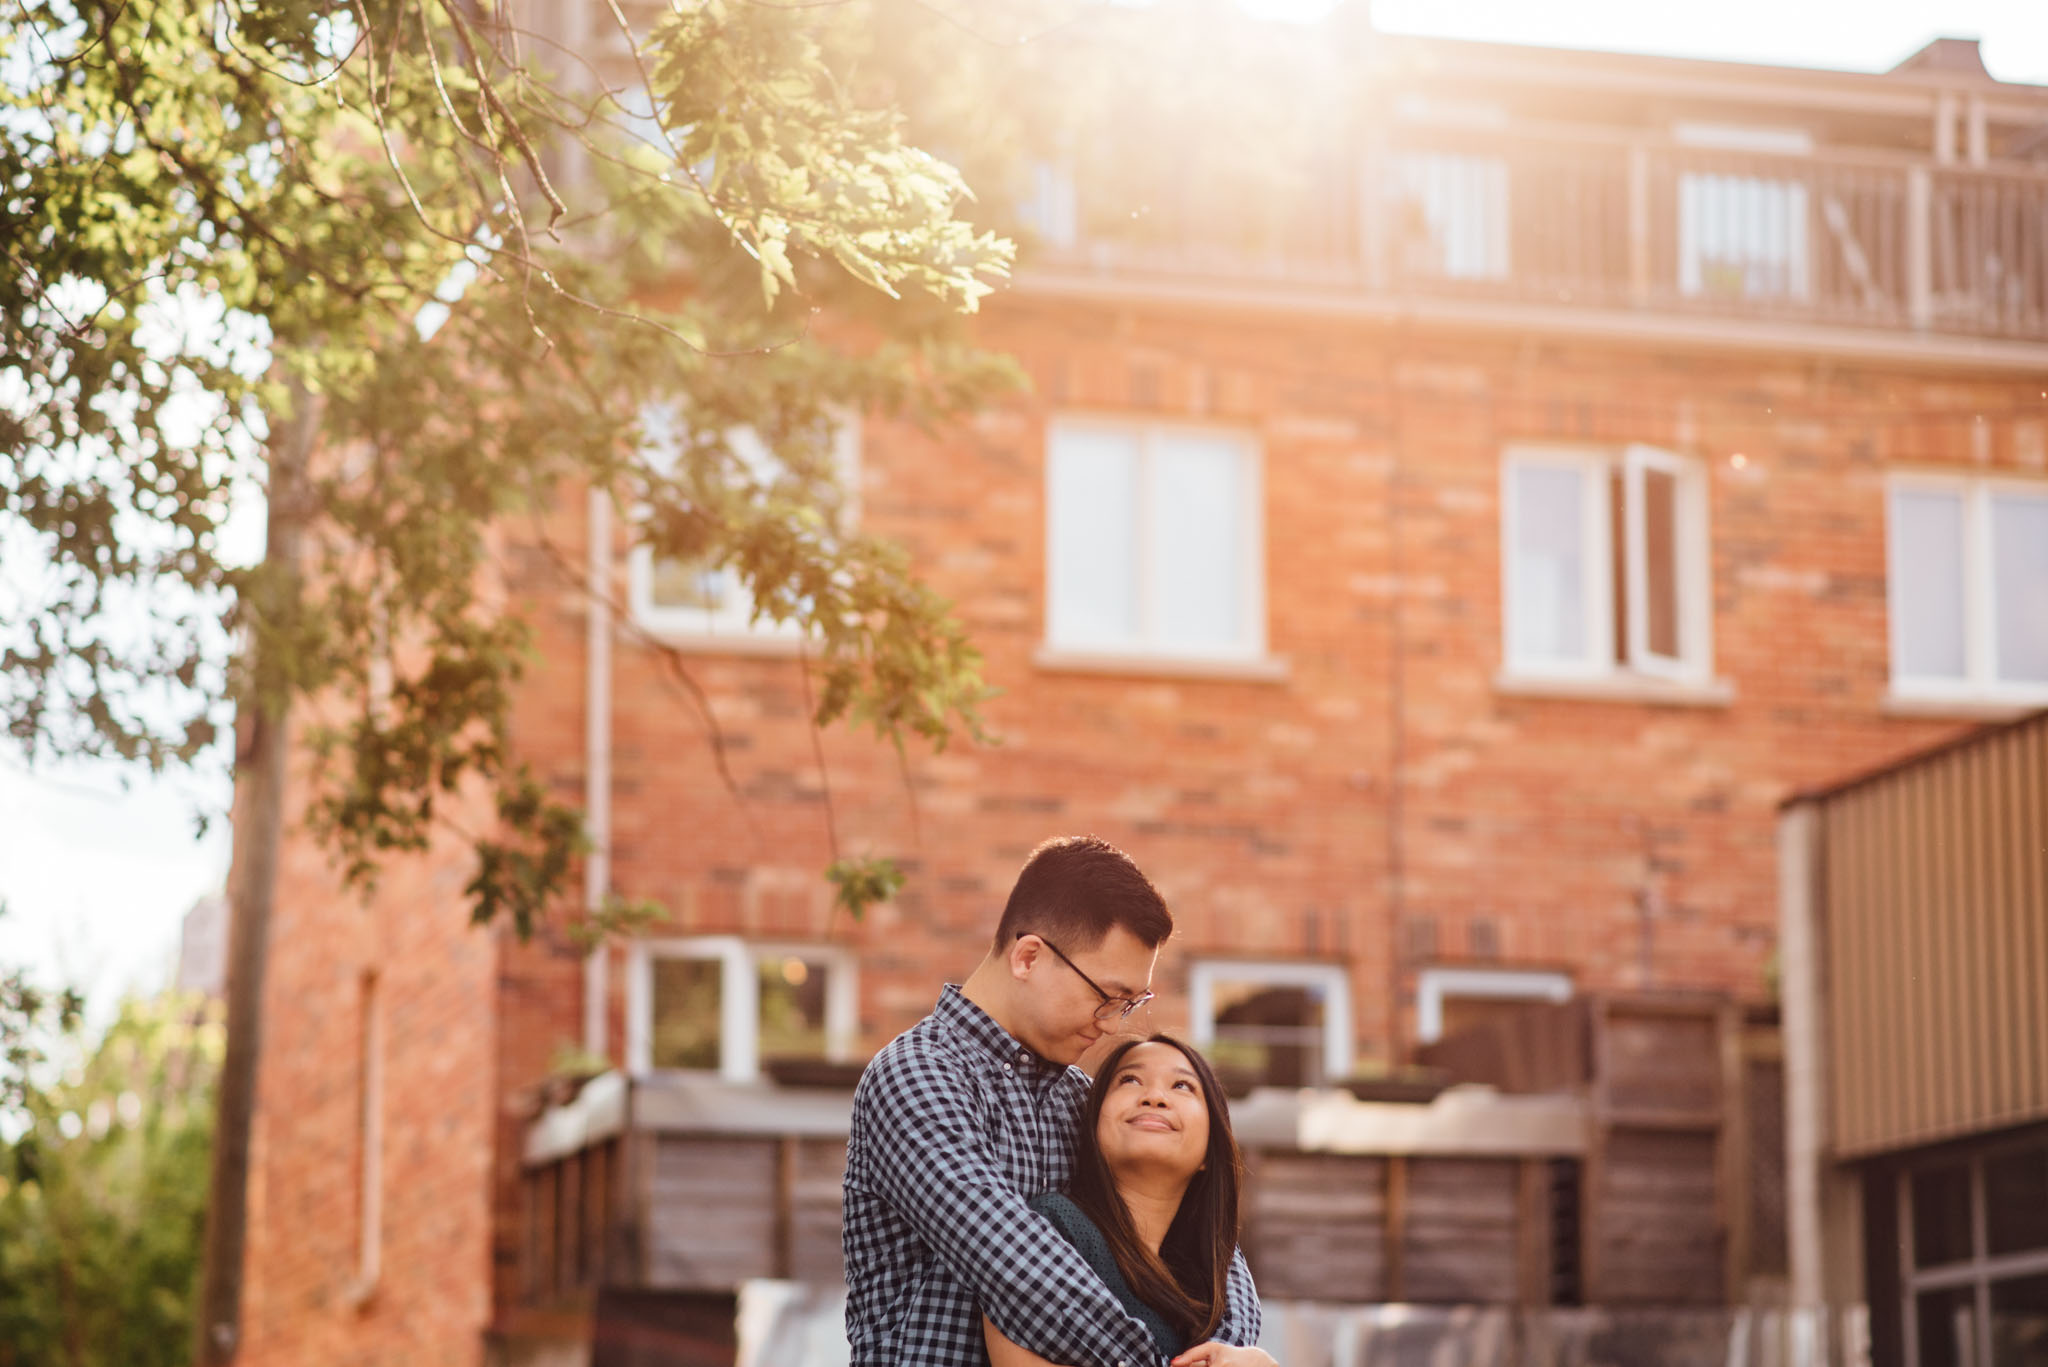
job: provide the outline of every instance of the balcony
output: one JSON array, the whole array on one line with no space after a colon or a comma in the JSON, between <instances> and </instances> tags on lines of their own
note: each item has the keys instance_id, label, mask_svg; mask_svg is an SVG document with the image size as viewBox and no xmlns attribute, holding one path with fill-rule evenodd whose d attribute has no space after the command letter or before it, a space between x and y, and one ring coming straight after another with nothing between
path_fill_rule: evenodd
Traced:
<instances>
[{"instance_id":1,"label":"balcony","mask_svg":"<svg viewBox=\"0 0 2048 1367\"><path fill-rule=\"evenodd\" d=\"M1305 157L1253 188L1168 159L1118 178L1114 194L1044 193L1027 209L1040 241L1025 253L1018 285L1028 291L1150 297L1535 331L2019 367L2048 364L2048 172L2021 163L1975 166L1876 151L1750 149L1600 132L1397 126L1362 156Z\"/></svg>"}]
</instances>

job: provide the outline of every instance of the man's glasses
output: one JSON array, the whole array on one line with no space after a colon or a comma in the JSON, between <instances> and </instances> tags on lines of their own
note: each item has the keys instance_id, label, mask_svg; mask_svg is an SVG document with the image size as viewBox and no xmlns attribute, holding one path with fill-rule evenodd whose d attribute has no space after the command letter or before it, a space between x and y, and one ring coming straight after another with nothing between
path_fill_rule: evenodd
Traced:
<instances>
[{"instance_id":1,"label":"man's glasses","mask_svg":"<svg viewBox=\"0 0 2048 1367\"><path fill-rule=\"evenodd\" d=\"M1084 983L1102 1000L1094 1014L1096 1021L1123 1020L1140 1007L1152 1001L1156 995L1148 990L1133 998L1115 996L1103 989L1051 941L1039 934L1040 941L1081 978ZM1015 937L1019 939L1034 932L1024 932Z\"/></svg>"}]
</instances>

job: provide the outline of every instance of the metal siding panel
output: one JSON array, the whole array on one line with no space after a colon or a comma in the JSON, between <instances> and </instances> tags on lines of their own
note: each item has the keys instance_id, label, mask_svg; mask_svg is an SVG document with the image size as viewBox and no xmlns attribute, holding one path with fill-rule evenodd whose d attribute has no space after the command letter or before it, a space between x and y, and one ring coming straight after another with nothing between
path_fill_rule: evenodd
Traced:
<instances>
[{"instance_id":1,"label":"metal siding panel","mask_svg":"<svg viewBox=\"0 0 2048 1367\"><path fill-rule=\"evenodd\" d=\"M1915 833L1924 852L1927 877L1925 895L1939 910L1937 943L1940 956L1935 998L1923 1004L1919 1026L1935 1043L1931 1088L1920 1116L1921 1132L1938 1132L1968 1108L1966 1049L1962 1043L1970 1033L1962 1018L1969 994L1971 928L1961 853L1969 836L1962 820L1957 761L1949 755L1916 785L1922 792L1931 818L1925 831Z\"/></svg>"},{"instance_id":2,"label":"metal siding panel","mask_svg":"<svg viewBox=\"0 0 2048 1367\"><path fill-rule=\"evenodd\" d=\"M1878 1133L1910 1129L1927 1073L1927 1050L1934 1046L1910 1026L1919 1016L1919 994L1933 972L1933 917L1912 914L1924 903L1919 894L1919 853L1904 835L1913 823L1909 817L1909 790L1888 782L1878 790L1878 802L1884 815L1884 845L1891 852L1895 873L1879 895L1890 899L1906 931L1910 954L1898 960L1898 977L1892 1002L1893 1024L1905 1048L1896 1056L1889 1103L1878 1117Z\"/></svg>"},{"instance_id":3,"label":"metal siding panel","mask_svg":"<svg viewBox=\"0 0 2048 1367\"><path fill-rule=\"evenodd\" d=\"M2016 902L2013 895L2014 795L2010 758L2013 738L2008 733L1995 738L1980 750L1980 769L1984 799L1979 812L1986 829L1987 858L1983 876L1987 910L1988 1019L1992 1022L2014 1022L2017 1003L2011 994ZM2011 1113L2017 1104L2019 1087L2015 1060L2018 1044L2009 1027L1990 1031L1991 1055L1986 1061L1987 1106L1996 1113Z\"/></svg>"},{"instance_id":4,"label":"metal siding panel","mask_svg":"<svg viewBox=\"0 0 2048 1367\"><path fill-rule=\"evenodd\" d=\"M1835 1149L1842 1154L1870 1153L2048 1115L2048 715L2018 727L1996 731L1829 795L1823 802L1825 927Z\"/></svg>"},{"instance_id":5,"label":"metal siding panel","mask_svg":"<svg viewBox=\"0 0 2048 1367\"><path fill-rule=\"evenodd\" d=\"M1826 1070L1833 1137L1838 1144L1862 1133L1866 1127L1870 1073L1853 1065L1861 1051L1851 1042L1868 1038L1869 1023L1863 1011L1869 997L1863 981L1868 968L1862 939L1846 928L1851 909L1857 905L1853 891L1861 863L1856 859L1858 814L1854 802L1821 804L1817 815L1821 827L1820 920L1823 927L1820 974L1827 1010L1823 1052L1836 1043L1834 1065Z\"/></svg>"},{"instance_id":6,"label":"metal siding panel","mask_svg":"<svg viewBox=\"0 0 2048 1367\"><path fill-rule=\"evenodd\" d=\"M2048 720L2043 720L2022 737L2018 748L2022 762L2016 784L2015 818L2019 832L2016 907L2023 938L2021 951L2015 956L2018 966L2017 999L2022 1005L2018 1022L2023 1042L2021 1075L2027 1085L2021 1104L2030 1114L2048 1114Z\"/></svg>"},{"instance_id":7,"label":"metal siding panel","mask_svg":"<svg viewBox=\"0 0 2048 1367\"><path fill-rule=\"evenodd\" d=\"M1869 868L1863 851L1864 803L1859 792L1843 802L1823 807L1830 827L1825 851L1829 962L1823 972L1830 994L1839 1000L1831 1015L1829 1040L1837 1091L1846 1101L1837 1120L1836 1143L1850 1142L1869 1131L1878 1077L1862 1064L1879 1024L1869 1010L1871 995L1870 978L1877 968L1868 933L1870 909L1863 890Z\"/></svg>"}]
</instances>

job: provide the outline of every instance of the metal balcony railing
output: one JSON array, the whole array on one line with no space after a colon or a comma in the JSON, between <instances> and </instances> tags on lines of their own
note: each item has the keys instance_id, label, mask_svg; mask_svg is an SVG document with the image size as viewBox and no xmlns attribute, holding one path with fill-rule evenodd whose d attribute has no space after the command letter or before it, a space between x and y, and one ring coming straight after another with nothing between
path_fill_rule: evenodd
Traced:
<instances>
[{"instance_id":1,"label":"metal balcony railing","mask_svg":"<svg viewBox=\"0 0 2048 1367\"><path fill-rule=\"evenodd\" d=\"M1981 168L1878 153L1732 150L1662 139L1490 128L1415 127L1382 136L1361 156L1307 160L1236 188L1197 155L1129 169L1106 194L1070 190L1038 200L1060 206L1056 221L1037 215L1038 242L1025 264L1130 276L1219 278L1409 296L1435 296L2027 340L2048 340L2048 173L2016 165Z\"/></svg>"}]
</instances>

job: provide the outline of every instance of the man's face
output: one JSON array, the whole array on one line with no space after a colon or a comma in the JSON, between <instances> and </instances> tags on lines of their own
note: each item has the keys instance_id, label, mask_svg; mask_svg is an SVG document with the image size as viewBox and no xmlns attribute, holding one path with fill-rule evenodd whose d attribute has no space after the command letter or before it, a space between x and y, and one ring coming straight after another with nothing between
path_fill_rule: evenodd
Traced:
<instances>
[{"instance_id":1,"label":"man's face","mask_svg":"<svg viewBox=\"0 0 2048 1367\"><path fill-rule=\"evenodd\" d=\"M1134 999L1148 992L1158 952L1121 927L1113 927L1094 949L1080 950L1061 944L1072 965L1065 962L1034 935L1014 945L1010 963L1020 989L1020 1039L1031 1051L1056 1064L1074 1064L1106 1035L1117 1032L1121 1025L1116 1008L1107 1008L1089 980L1115 998Z\"/></svg>"}]
</instances>

